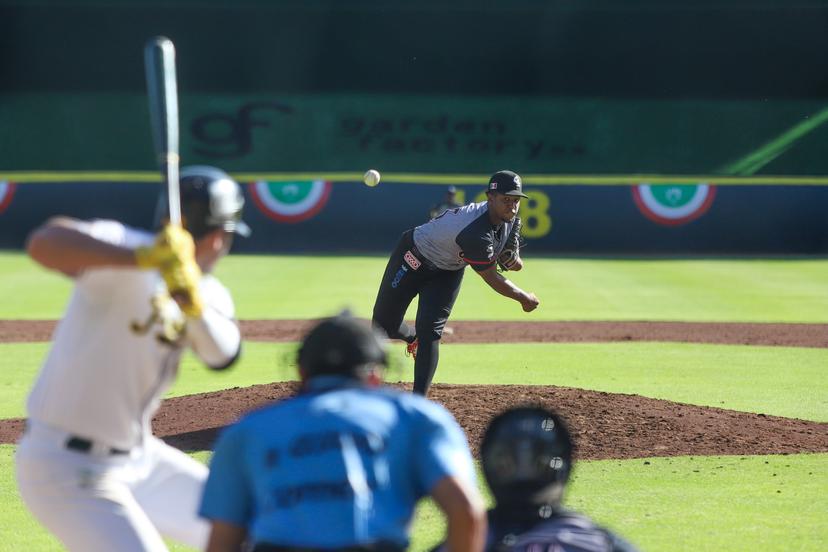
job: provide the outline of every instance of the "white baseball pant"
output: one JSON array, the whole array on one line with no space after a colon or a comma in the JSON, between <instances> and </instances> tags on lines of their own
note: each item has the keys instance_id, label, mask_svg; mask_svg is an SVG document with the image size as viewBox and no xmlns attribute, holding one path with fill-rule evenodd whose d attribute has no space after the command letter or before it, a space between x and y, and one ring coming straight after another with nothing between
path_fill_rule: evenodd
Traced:
<instances>
[{"instance_id":1,"label":"white baseball pant","mask_svg":"<svg viewBox=\"0 0 828 552\"><path fill-rule=\"evenodd\" d=\"M37 519L62 541L69 551L98 552L145 552L168 551L161 535L203 550L209 534L209 524L197 516L197 510L208 471L205 466L155 437L148 436L141 447L134 448L127 454L112 454L96 444L89 452L79 452L65 447L70 436L64 431L29 420L26 431L18 446L16 454L16 473L19 491L24 502Z\"/></svg>"}]
</instances>

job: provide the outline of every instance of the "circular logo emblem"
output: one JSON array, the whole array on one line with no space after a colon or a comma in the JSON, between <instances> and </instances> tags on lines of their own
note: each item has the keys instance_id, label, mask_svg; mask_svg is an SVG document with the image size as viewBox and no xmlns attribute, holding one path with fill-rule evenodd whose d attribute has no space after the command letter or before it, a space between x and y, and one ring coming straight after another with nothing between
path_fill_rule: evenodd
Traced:
<instances>
[{"instance_id":1,"label":"circular logo emblem","mask_svg":"<svg viewBox=\"0 0 828 552\"><path fill-rule=\"evenodd\" d=\"M0 181L0 213L4 212L7 209L11 202L17 186L13 183L5 181Z\"/></svg>"},{"instance_id":2,"label":"circular logo emblem","mask_svg":"<svg viewBox=\"0 0 828 552\"><path fill-rule=\"evenodd\" d=\"M704 183L695 185L673 184L666 183L657 185L643 184L632 187L633 198L640 211L649 219L661 225L674 226L685 224L700 217L705 214L712 204L715 194L715 187Z\"/></svg>"},{"instance_id":3,"label":"circular logo emblem","mask_svg":"<svg viewBox=\"0 0 828 552\"><path fill-rule=\"evenodd\" d=\"M327 202L332 188L331 182L319 180L315 181L291 182L274 182L260 181L249 184L249 190L255 204L267 216L279 222L288 223L297 223L308 219L320 212Z\"/></svg>"}]
</instances>

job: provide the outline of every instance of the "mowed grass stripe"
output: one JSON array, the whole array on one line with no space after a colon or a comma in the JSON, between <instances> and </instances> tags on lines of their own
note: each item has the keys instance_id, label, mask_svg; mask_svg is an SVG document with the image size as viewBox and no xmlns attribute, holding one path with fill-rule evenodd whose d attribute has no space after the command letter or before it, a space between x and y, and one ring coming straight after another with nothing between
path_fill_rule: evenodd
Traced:
<instances>
[{"instance_id":1,"label":"mowed grass stripe","mask_svg":"<svg viewBox=\"0 0 828 552\"><path fill-rule=\"evenodd\" d=\"M266 343L244 342L242 358L232 369L218 372L209 370L188 351L185 355L179 371L179 377L167 396L177 396L221 390L234 387L245 387L257 384L296 379L295 358L297 343ZM34 382L42 361L46 356L49 347L49 343L24 343L20 344L0 344L0 419L5 418L21 417L25 415L25 398ZM88 382L91 387L96 382Z\"/></svg>"},{"instance_id":2,"label":"mowed grass stripe","mask_svg":"<svg viewBox=\"0 0 828 552\"><path fill-rule=\"evenodd\" d=\"M619 460L586 461L577 463L564 502L566 506L590 515L599 523L617 532L643 550L674 552L709 550L743 551L776 550L822 551L828 539L828 519L823 514L828 506L828 495L821 491L828 485L828 454L803 454L790 456L756 456L680 457ZM436 507L427 500L417 511L412 550L426 550L444 534L445 525Z\"/></svg>"},{"instance_id":3,"label":"mowed grass stripe","mask_svg":"<svg viewBox=\"0 0 828 552\"><path fill-rule=\"evenodd\" d=\"M825 422L828 418L828 349L634 342L630 343L510 344L441 344L441 357L435 382L462 384L518 384L563 386L617 393L627 393L686 403ZM167 396L175 396L296 379L295 359L296 343L245 342L242 360L233 369L218 373L207 370L190 355L186 356L177 381ZM23 417L25 397L48 347L45 343L0 345L0 418ZM392 347L392 366L387 375L388 381L412 381L413 361L403 357L403 345L394 343Z\"/></svg>"},{"instance_id":4,"label":"mowed grass stripe","mask_svg":"<svg viewBox=\"0 0 828 552\"><path fill-rule=\"evenodd\" d=\"M525 314L517 303L496 294L469 269L452 316L455 320L646 320L828 323L828 295L823 290L828 277L828 260L653 260L559 259L534 257L528 248L525 270L509 275L518 285L537 294L542 304L534 313ZM216 273L234 294L239 319L300 319L324 317L347 306L360 316L369 317L386 260L386 256L271 256L231 255L220 264ZM70 280L39 268L20 252L0 252L0 289L5 291L0 311L1 319L59 319L70 289Z\"/></svg>"},{"instance_id":5,"label":"mowed grass stripe","mask_svg":"<svg viewBox=\"0 0 828 552\"><path fill-rule=\"evenodd\" d=\"M584 462L577 465L568 503L576 509L581 509L627 536L644 550L686 551L709 550L747 551L766 550L823 550L828 539L828 495L823 492L828 484L828 454L809 454L789 456L750 456L654 458L645 460Z\"/></svg>"},{"instance_id":6,"label":"mowed grass stripe","mask_svg":"<svg viewBox=\"0 0 828 552\"><path fill-rule=\"evenodd\" d=\"M822 550L828 537L828 519L823 515L828 508L828 496L823 491L828 483L828 454L805 454L784 456L722 457L683 457L628 460L585 461L577 464L565 504L592 516L599 522L623 535L644 550L676 551L715 550L742 551L765 550ZM13 445L0 446L0 550L26 550L30 552L50 552L60 550L58 543L32 517L20 501L13 475ZM413 527L412 552L426 551L443 537L445 524L434 505L427 501L419 506ZM170 550L191 552L190 548L173 544ZM209 461L209 453L198 453L195 457L204 462Z\"/></svg>"}]
</instances>

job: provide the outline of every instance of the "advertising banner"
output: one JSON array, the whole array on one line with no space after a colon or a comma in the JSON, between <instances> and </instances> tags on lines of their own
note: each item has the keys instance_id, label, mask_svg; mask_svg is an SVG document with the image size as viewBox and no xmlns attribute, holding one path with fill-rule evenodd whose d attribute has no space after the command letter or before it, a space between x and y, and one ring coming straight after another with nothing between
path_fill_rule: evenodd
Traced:
<instances>
[{"instance_id":1,"label":"advertising banner","mask_svg":"<svg viewBox=\"0 0 828 552\"><path fill-rule=\"evenodd\" d=\"M520 209L527 255L755 255L828 254L828 186L716 186L710 183L653 186L644 182L638 186L524 186L529 199L522 201ZM433 205L440 203L449 185L384 182L374 188L355 181L282 181L242 180L246 198L244 217L254 232L250 238L236 240L233 251L252 253L387 253L404 230L428 221ZM51 216L62 214L84 218L116 218L138 227L150 228L161 185L150 183L91 182L0 184L0 222L0 248L21 248L29 231ZM485 182L478 185L456 185L456 196L459 202L485 201Z\"/></svg>"}]
</instances>

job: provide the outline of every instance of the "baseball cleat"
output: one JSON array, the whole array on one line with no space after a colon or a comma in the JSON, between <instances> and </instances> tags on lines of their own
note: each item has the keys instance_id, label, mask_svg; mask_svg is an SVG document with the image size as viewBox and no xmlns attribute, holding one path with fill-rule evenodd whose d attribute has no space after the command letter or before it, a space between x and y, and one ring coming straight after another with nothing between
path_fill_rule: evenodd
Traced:
<instances>
[{"instance_id":1,"label":"baseball cleat","mask_svg":"<svg viewBox=\"0 0 828 552\"><path fill-rule=\"evenodd\" d=\"M406 356L411 356L416 360L418 345L418 340L416 339L412 342L407 344L406 349Z\"/></svg>"}]
</instances>

